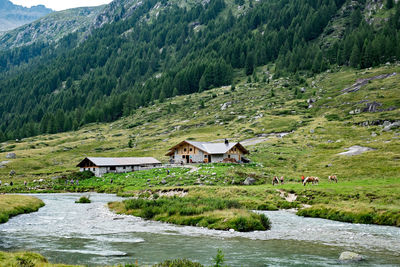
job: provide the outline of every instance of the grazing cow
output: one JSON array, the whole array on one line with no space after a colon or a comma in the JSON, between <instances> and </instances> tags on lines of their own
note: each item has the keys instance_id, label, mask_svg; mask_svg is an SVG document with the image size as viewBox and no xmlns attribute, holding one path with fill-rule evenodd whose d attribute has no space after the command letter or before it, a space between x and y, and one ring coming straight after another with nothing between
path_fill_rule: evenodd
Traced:
<instances>
[{"instance_id":1,"label":"grazing cow","mask_svg":"<svg viewBox=\"0 0 400 267\"><path fill-rule=\"evenodd\" d=\"M279 181L277 176L274 176L272 182L273 187L275 184L279 184Z\"/></svg>"},{"instance_id":2,"label":"grazing cow","mask_svg":"<svg viewBox=\"0 0 400 267\"><path fill-rule=\"evenodd\" d=\"M314 177L310 176L311 177L306 177L303 183L304 187L307 183L312 183L312 185L318 184L319 183L319 179L318 177Z\"/></svg>"},{"instance_id":3,"label":"grazing cow","mask_svg":"<svg viewBox=\"0 0 400 267\"><path fill-rule=\"evenodd\" d=\"M337 176L335 175L330 175L332 176L328 176L329 181L332 181L333 183L333 181L337 183L338 181Z\"/></svg>"}]
</instances>

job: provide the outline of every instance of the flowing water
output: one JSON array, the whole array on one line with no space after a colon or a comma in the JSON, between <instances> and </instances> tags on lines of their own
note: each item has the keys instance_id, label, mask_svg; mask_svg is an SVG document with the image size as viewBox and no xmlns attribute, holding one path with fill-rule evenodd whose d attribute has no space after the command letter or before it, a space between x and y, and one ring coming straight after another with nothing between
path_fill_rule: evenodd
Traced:
<instances>
[{"instance_id":1,"label":"flowing water","mask_svg":"<svg viewBox=\"0 0 400 267\"><path fill-rule=\"evenodd\" d=\"M21 215L13 218L7 223L0 225L0 250L6 251L27 250L39 252L45 256L52 262L75 264L83 264L93 266L126 263L153 264L167 259L186 258L210 265L219 248L225 253L226 264L232 266L319 266L342 265L337 259L342 251L349 250L365 255L366 260L354 266L400 266L400 228L373 225L351 224L319 219L298 217L291 211L263 211L272 220L272 230L243 233L212 230L197 227L181 226L143 220L132 216L116 215L108 210L106 203L122 199L113 195L92 193L91 196L92 204L74 204L81 194L35 194L47 205L35 213Z\"/></svg>"}]
</instances>

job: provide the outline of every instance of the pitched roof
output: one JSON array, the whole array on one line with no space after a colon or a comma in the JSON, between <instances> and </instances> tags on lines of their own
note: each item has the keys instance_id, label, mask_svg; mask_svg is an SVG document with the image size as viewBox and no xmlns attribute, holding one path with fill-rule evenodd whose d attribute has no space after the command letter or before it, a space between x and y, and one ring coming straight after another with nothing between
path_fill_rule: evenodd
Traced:
<instances>
[{"instance_id":1,"label":"pitched roof","mask_svg":"<svg viewBox=\"0 0 400 267\"><path fill-rule=\"evenodd\" d=\"M83 160L77 166L79 167L81 163L87 159L93 163L97 166L123 166L133 165L154 164L161 164L161 162L152 157L117 157L113 158L101 157L88 157Z\"/></svg>"},{"instance_id":2,"label":"pitched roof","mask_svg":"<svg viewBox=\"0 0 400 267\"><path fill-rule=\"evenodd\" d=\"M227 152L231 149L236 146L240 149L246 154L248 154L248 152L239 142L235 143L222 143L202 142L186 140L171 148L169 153L166 154L169 155L173 154L174 149L184 143L187 143L209 154L223 154Z\"/></svg>"}]
</instances>

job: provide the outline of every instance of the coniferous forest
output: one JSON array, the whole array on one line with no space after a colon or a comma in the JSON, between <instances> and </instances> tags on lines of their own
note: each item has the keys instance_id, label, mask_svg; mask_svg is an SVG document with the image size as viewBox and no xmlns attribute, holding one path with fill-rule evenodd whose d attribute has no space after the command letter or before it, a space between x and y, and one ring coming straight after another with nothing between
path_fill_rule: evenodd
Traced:
<instances>
[{"instance_id":1,"label":"coniferous forest","mask_svg":"<svg viewBox=\"0 0 400 267\"><path fill-rule=\"evenodd\" d=\"M144 0L129 17L122 19L115 17L113 22L93 31L86 40L79 40L76 33L66 36L57 43L52 44L36 43L0 53L0 141L27 137L43 133L52 133L74 130L85 124L95 122L109 122L134 113L136 109L176 95L189 94L220 86L232 84L234 70L243 69L246 75L251 75L256 67L271 63L275 63L275 77L298 74L309 75L325 71L333 66L350 66L356 68L365 68L400 59L400 3L396 4L392 1L385 1L385 8L390 12L389 18L378 24L365 20L363 11L367 1L359 1L350 8L342 9L347 0L301 0L297 1L281 0L258 1L230 0L211 0L207 3L199 2L182 7L164 0L158 13L152 12L158 0ZM340 16L345 19L344 29L334 37L326 38L334 30L331 23ZM127 12L121 7L120 14Z\"/></svg>"}]
</instances>

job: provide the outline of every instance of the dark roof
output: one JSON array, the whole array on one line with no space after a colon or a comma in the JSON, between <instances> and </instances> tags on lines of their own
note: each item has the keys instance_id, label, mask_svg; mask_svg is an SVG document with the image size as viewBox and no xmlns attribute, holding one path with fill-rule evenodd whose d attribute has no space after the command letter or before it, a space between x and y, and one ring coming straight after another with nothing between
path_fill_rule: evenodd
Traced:
<instances>
[{"instance_id":1,"label":"dark roof","mask_svg":"<svg viewBox=\"0 0 400 267\"><path fill-rule=\"evenodd\" d=\"M78 164L77 167L80 167L82 163L86 160L87 160L91 161L94 165L99 166L129 166L136 165L157 164L161 164L161 162L152 157L117 157L113 158L103 157L87 157Z\"/></svg>"}]
</instances>

